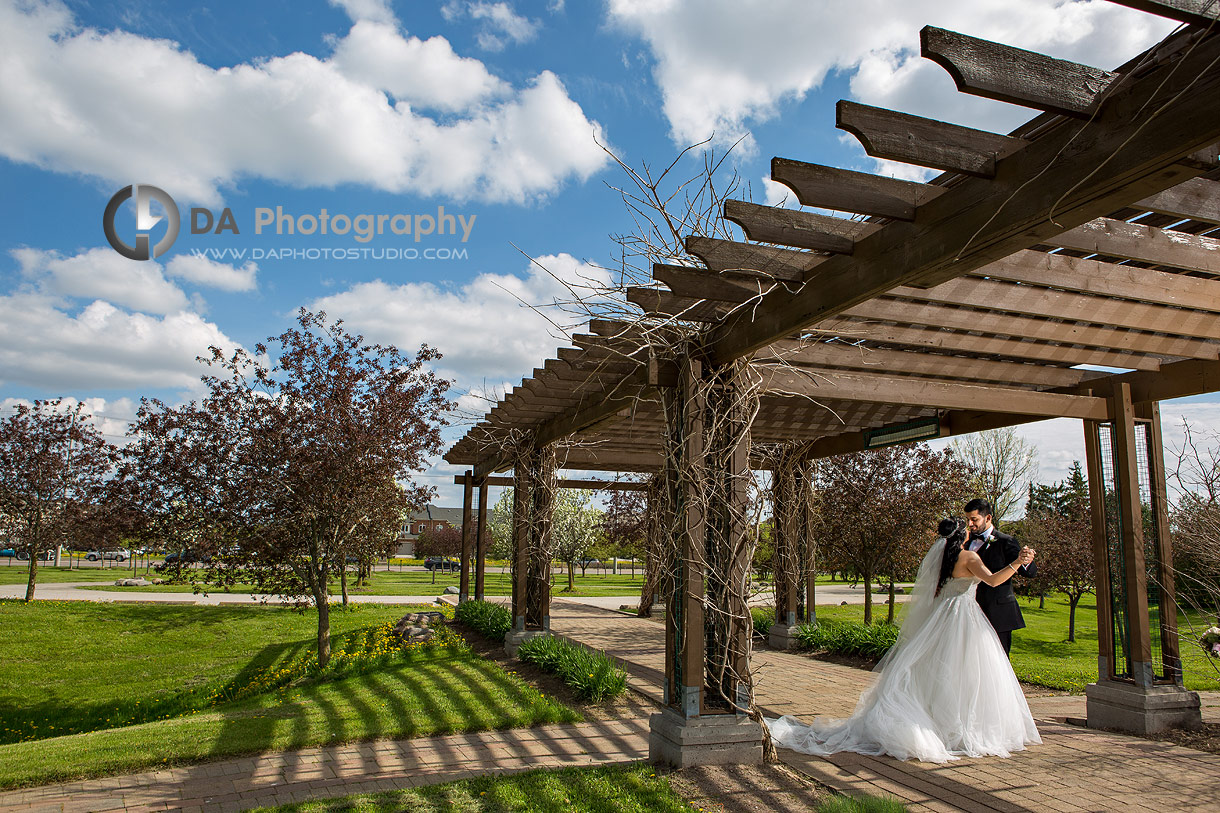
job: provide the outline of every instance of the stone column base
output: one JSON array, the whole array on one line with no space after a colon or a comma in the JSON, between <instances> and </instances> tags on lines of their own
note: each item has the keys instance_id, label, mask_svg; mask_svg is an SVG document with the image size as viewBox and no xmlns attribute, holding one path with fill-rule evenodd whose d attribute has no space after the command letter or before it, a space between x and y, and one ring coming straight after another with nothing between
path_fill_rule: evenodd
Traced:
<instances>
[{"instance_id":1,"label":"stone column base","mask_svg":"<svg viewBox=\"0 0 1220 813\"><path fill-rule=\"evenodd\" d=\"M773 648L783 650L795 649L798 644L796 636L796 631L799 625L787 625L773 624L768 635L768 644Z\"/></svg>"},{"instance_id":2,"label":"stone column base","mask_svg":"<svg viewBox=\"0 0 1220 813\"><path fill-rule=\"evenodd\" d=\"M1173 685L1161 685L1142 687L1123 682L1106 680L1086 685L1087 723L1090 728L1103 728L1120 730L1140 735L1153 734L1174 728L1200 729L1202 725L1199 694Z\"/></svg>"},{"instance_id":3,"label":"stone column base","mask_svg":"<svg viewBox=\"0 0 1220 813\"><path fill-rule=\"evenodd\" d=\"M744 764L761 764L763 760L763 734L759 724L746 717L733 714L713 714L687 719L670 708L650 716L649 762L671 765L679 769L695 765Z\"/></svg>"},{"instance_id":4,"label":"stone column base","mask_svg":"<svg viewBox=\"0 0 1220 813\"><path fill-rule=\"evenodd\" d=\"M520 645L533 638L550 635L549 630L510 630L505 639L505 653L511 657L516 657L518 649Z\"/></svg>"}]
</instances>

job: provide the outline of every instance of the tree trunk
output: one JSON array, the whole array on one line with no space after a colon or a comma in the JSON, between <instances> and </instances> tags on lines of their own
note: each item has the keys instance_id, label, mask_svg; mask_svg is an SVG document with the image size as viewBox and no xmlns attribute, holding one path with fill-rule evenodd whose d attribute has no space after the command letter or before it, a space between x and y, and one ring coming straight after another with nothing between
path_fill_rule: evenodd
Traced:
<instances>
[{"instance_id":1,"label":"tree trunk","mask_svg":"<svg viewBox=\"0 0 1220 813\"><path fill-rule=\"evenodd\" d=\"M315 589L315 600L318 612L318 630L317 634L318 654L318 661L320 669L325 669L329 662L331 651L329 617L329 607L326 594L324 590Z\"/></svg>"},{"instance_id":2,"label":"tree trunk","mask_svg":"<svg viewBox=\"0 0 1220 813\"><path fill-rule=\"evenodd\" d=\"M347 584L347 568L345 562L341 567L341 578L342 604L345 608L349 605L349 600Z\"/></svg>"},{"instance_id":3,"label":"tree trunk","mask_svg":"<svg viewBox=\"0 0 1220 813\"><path fill-rule=\"evenodd\" d=\"M1075 642L1075 617L1077 604L1083 594L1069 594L1070 603L1069 620L1069 627L1068 642Z\"/></svg>"},{"instance_id":4,"label":"tree trunk","mask_svg":"<svg viewBox=\"0 0 1220 813\"><path fill-rule=\"evenodd\" d=\"M895 614L896 596L895 583L892 575L889 580L889 599L887 623L894 624L895 620Z\"/></svg>"},{"instance_id":5,"label":"tree trunk","mask_svg":"<svg viewBox=\"0 0 1220 813\"><path fill-rule=\"evenodd\" d=\"M864 625L871 625L872 621L872 575L871 568L866 568L862 574L864 587Z\"/></svg>"},{"instance_id":6,"label":"tree trunk","mask_svg":"<svg viewBox=\"0 0 1220 813\"><path fill-rule=\"evenodd\" d=\"M36 584L37 564L38 556L36 551L31 551L29 565L29 572L27 588L25 599L26 603L32 601L34 597Z\"/></svg>"},{"instance_id":7,"label":"tree trunk","mask_svg":"<svg viewBox=\"0 0 1220 813\"><path fill-rule=\"evenodd\" d=\"M575 592L574 571L574 563L571 562L566 563L568 572L568 583L567 592ZM582 577L584 572L582 567Z\"/></svg>"}]
</instances>

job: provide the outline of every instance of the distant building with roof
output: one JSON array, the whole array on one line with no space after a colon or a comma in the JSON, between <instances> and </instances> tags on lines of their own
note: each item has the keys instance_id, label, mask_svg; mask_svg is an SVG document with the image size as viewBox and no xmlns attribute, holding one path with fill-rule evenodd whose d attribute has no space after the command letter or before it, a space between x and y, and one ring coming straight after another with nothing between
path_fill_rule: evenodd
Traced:
<instances>
[{"instance_id":1,"label":"distant building with roof","mask_svg":"<svg viewBox=\"0 0 1220 813\"><path fill-rule=\"evenodd\" d=\"M421 511L412 513L404 524L400 533L397 556L414 556L415 543L419 536L426 531L449 527L461 529L462 523L462 508L439 507L429 504Z\"/></svg>"}]
</instances>

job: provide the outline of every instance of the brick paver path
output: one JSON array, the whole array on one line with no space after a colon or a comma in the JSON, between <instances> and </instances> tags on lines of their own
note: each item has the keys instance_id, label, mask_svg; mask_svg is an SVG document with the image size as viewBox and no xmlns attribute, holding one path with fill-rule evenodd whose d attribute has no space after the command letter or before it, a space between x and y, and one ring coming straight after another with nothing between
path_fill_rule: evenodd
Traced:
<instances>
[{"instance_id":1,"label":"brick paver path","mask_svg":"<svg viewBox=\"0 0 1220 813\"><path fill-rule=\"evenodd\" d=\"M253 807L413 787L488 774L578 765L585 766L637 761L647 757L647 719L597 722L421 738L397 741L382 740L341 746L312 748L135 774L0 793L0 810L81 813L92 811L155 811L180 810L192 813L241 811Z\"/></svg>"},{"instance_id":2,"label":"brick paver path","mask_svg":"<svg viewBox=\"0 0 1220 813\"><path fill-rule=\"evenodd\" d=\"M647 757L648 720L633 719L321 747L0 793L0 811L235 811L259 806L411 787L486 774L575 765L596 765L639 760ZM943 766L848 754L821 758L780 751L786 764L842 792L897 796L915 811L1132 811L1220 810L1216 777L1220 776L1220 756L1160 743L1065 725L1063 717L1084 717L1083 697L1031 697L1029 702L1045 743L1007 759L965 759ZM757 698L769 716L789 713L807 720L816 715L847 716L872 675L868 672L763 649L754 654ZM659 701L664 665L662 624L559 599L552 604L553 631L608 652L626 665L632 687ZM1220 723L1220 698L1216 692L1204 698L1204 719Z\"/></svg>"},{"instance_id":3,"label":"brick paver path","mask_svg":"<svg viewBox=\"0 0 1220 813\"><path fill-rule=\"evenodd\" d=\"M1220 755L1064 724L1063 717L1085 717L1084 697L1049 696L1028 698L1044 743L1008 758L962 759L944 766L845 753L822 759L781 749L783 762L841 792L893 796L905 801L911 811L1048 811L1059 813L1082 811L1147 811L1220 810ZM789 713L808 721L818 715L849 716L861 691L873 680L870 672L770 650L758 650L753 655L758 703L770 717ZM607 652L625 664L632 686L659 700L664 665L662 625L559 600L552 604L552 630ZM1204 719L1220 723L1220 697L1211 692L1204 700Z\"/></svg>"}]
</instances>

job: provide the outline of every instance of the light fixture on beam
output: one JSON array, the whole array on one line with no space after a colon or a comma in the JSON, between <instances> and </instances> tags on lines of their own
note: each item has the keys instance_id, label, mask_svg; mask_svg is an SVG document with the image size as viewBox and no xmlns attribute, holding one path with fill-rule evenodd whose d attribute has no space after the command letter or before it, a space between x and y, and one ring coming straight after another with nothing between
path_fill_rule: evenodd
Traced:
<instances>
[{"instance_id":1,"label":"light fixture on beam","mask_svg":"<svg viewBox=\"0 0 1220 813\"><path fill-rule=\"evenodd\" d=\"M873 449L893 445L941 437L941 423L939 417L928 417L897 425L874 429L866 430L864 438L864 448Z\"/></svg>"}]
</instances>

